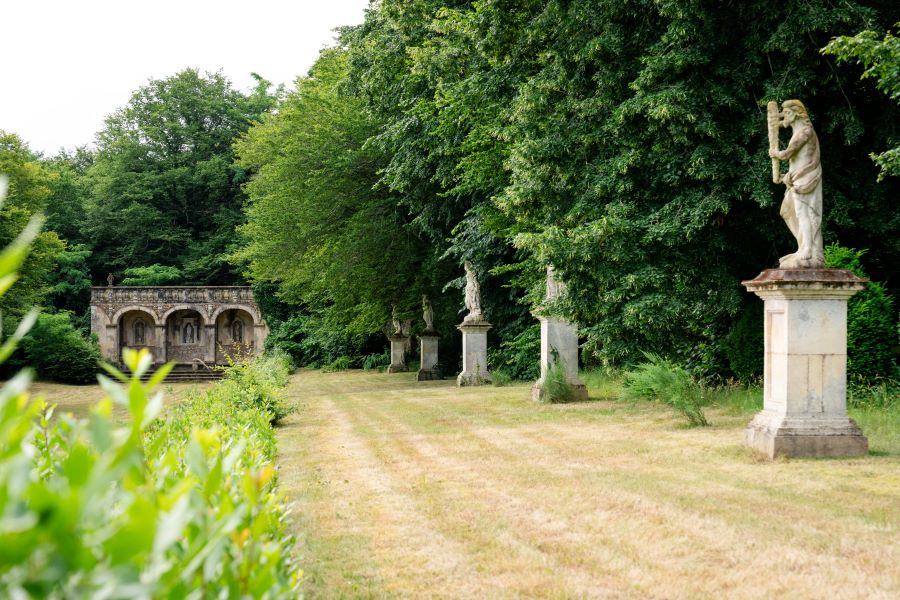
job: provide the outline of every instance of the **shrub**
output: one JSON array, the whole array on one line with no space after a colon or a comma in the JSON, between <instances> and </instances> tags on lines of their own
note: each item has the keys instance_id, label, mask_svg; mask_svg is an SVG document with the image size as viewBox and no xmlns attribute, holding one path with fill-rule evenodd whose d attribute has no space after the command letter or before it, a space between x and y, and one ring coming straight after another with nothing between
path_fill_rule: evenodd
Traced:
<instances>
[{"instance_id":1,"label":"shrub","mask_svg":"<svg viewBox=\"0 0 900 600\"><path fill-rule=\"evenodd\" d=\"M710 425L702 410L705 400L702 388L694 381L685 369L654 354L645 352L646 362L625 373L623 384L623 397L633 400L648 399L662 402L669 405L679 414L685 417L691 426L705 426Z\"/></svg>"},{"instance_id":2,"label":"shrub","mask_svg":"<svg viewBox=\"0 0 900 600\"><path fill-rule=\"evenodd\" d=\"M292 365L290 358L286 353L273 351L254 358L235 362L225 369L225 377L219 386L221 393L230 398L231 402L242 408L254 408L268 415L270 422L274 424L293 412L294 408L285 400L282 390L288 383Z\"/></svg>"},{"instance_id":3,"label":"shrub","mask_svg":"<svg viewBox=\"0 0 900 600\"><path fill-rule=\"evenodd\" d=\"M740 317L735 323L725 340L723 346L731 370L737 380L744 384L750 384L758 381L762 377L764 364L764 335L762 302L755 300L745 308Z\"/></svg>"},{"instance_id":4,"label":"shrub","mask_svg":"<svg viewBox=\"0 0 900 600\"><path fill-rule=\"evenodd\" d=\"M291 558L292 541L285 531L285 513L275 490L274 441L265 413L236 406L217 392L177 405L165 419L150 427L162 407L161 395L151 395L169 368L160 369L145 386L137 379L151 366L150 354L127 351L124 359L134 374L131 380L116 372L127 388L101 378L108 397L92 409L89 421L63 417L51 423L52 408L27 400L23 393L28 378L18 377L0 391L0 506L3 515L16 518L0 531L0 596L68 598L123 597L171 598L176 597L295 597L297 580ZM128 408L131 419L125 428L117 428L111 416L113 402Z\"/></svg>"},{"instance_id":5,"label":"shrub","mask_svg":"<svg viewBox=\"0 0 900 600\"><path fill-rule=\"evenodd\" d=\"M893 321L894 315L893 300L886 292L883 286L876 282L869 282L863 290L851 297L848 303L847 342L848 363L847 364L848 374L851 379L870 380L890 375L893 368L893 350L896 340ZM831 244L825 250L826 267L847 269L860 277L867 277L861 263L865 250L858 251Z\"/></svg>"},{"instance_id":6,"label":"shrub","mask_svg":"<svg viewBox=\"0 0 900 600\"><path fill-rule=\"evenodd\" d=\"M491 382L493 386L498 387L505 387L511 384L513 380L512 376L506 371L501 369L502 370L493 370L491 373Z\"/></svg>"},{"instance_id":7,"label":"shrub","mask_svg":"<svg viewBox=\"0 0 900 600\"><path fill-rule=\"evenodd\" d=\"M34 326L22 341L23 353L27 364L35 369L41 378L66 383L85 384L95 382L101 358L99 347L95 339L86 339L73 327L68 311L59 313L39 315Z\"/></svg>"},{"instance_id":8,"label":"shrub","mask_svg":"<svg viewBox=\"0 0 900 600\"><path fill-rule=\"evenodd\" d=\"M323 366L321 370L326 373L346 370L351 367L352 359L348 356L340 356L330 363Z\"/></svg>"},{"instance_id":9,"label":"shrub","mask_svg":"<svg viewBox=\"0 0 900 600\"><path fill-rule=\"evenodd\" d=\"M369 354L363 357L362 364L362 368L365 370L371 370L376 369L381 370L388 366L389 366L391 358L389 348L384 351L385 352Z\"/></svg>"},{"instance_id":10,"label":"shrub","mask_svg":"<svg viewBox=\"0 0 900 600\"><path fill-rule=\"evenodd\" d=\"M539 358L540 352L540 324L534 324L526 328L510 340L505 341L500 344L500 349L489 351L489 363L493 372L502 371L506 372L512 379L526 381L538 379L540 373Z\"/></svg>"}]
</instances>

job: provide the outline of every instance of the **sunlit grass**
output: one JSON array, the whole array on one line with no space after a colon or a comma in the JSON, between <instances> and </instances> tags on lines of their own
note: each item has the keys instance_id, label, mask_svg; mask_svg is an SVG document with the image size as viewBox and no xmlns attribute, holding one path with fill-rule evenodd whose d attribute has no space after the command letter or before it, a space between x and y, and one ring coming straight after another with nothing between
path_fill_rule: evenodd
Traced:
<instances>
[{"instance_id":1,"label":"sunlit grass","mask_svg":"<svg viewBox=\"0 0 900 600\"><path fill-rule=\"evenodd\" d=\"M870 412L860 420L875 450L869 458L765 461L742 444L742 430L761 404L760 388L731 387L714 390L708 410L712 428L688 428L665 405L617 400L620 381L614 374L583 373L592 401L567 404L540 404L530 400L530 382L503 387L457 388L451 380L417 383L411 373L393 375L352 371L330 374L305 371L295 376L288 391L300 408L279 430L281 487L295 503L294 528L301 543L309 597L653 597L896 596L900 591L900 577L893 560L900 532L900 451L890 430L892 417Z\"/></svg>"}]
</instances>

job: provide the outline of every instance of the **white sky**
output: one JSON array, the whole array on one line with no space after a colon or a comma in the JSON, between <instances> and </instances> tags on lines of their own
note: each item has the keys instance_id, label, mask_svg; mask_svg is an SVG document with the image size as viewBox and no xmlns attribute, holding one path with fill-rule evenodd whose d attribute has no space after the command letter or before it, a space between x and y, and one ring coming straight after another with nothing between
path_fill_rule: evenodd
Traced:
<instances>
[{"instance_id":1,"label":"white sky","mask_svg":"<svg viewBox=\"0 0 900 600\"><path fill-rule=\"evenodd\" d=\"M253 71L276 84L285 83L288 87L312 65L320 49L333 43L335 27L361 23L368 0L179 0L0 0L0 129L19 134L33 150L53 155L62 147L69 149L93 142L95 133L102 128L104 117L127 103L133 91L151 79L165 78L189 66L205 71L222 71L239 90L251 88Z\"/></svg>"}]
</instances>

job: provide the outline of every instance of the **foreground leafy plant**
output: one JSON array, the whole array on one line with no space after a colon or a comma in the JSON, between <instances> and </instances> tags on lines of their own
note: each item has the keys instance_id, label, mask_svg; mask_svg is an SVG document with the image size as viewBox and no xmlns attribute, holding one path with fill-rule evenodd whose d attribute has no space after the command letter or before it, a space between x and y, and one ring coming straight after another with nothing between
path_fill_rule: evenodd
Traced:
<instances>
[{"instance_id":1,"label":"foreground leafy plant","mask_svg":"<svg viewBox=\"0 0 900 600\"><path fill-rule=\"evenodd\" d=\"M705 400L703 391L685 369L655 354L644 352L646 362L625 373L623 384L623 397L633 400L648 399L662 402L669 405L679 414L685 417L691 426L706 426L710 425L702 410Z\"/></svg>"},{"instance_id":2,"label":"foreground leafy plant","mask_svg":"<svg viewBox=\"0 0 900 600\"><path fill-rule=\"evenodd\" d=\"M31 374L27 369L0 387L0 598L294 598L300 577L290 557L292 542L284 527L285 511L275 492L274 441L268 413L255 407L241 407L220 393L194 399L175 409L167 420L156 420L163 407L162 394L155 391L172 367L171 363L158 370L145 385L139 380L153 362L147 351L126 351L122 357L133 374L130 379L111 367L105 367L122 385L103 375L99 380L107 395L83 421L64 416L52 421L54 408L28 397ZM17 272L41 223L35 219L0 256L0 297L15 283ZM36 318L32 315L22 321L15 333L0 346L0 364L8 358ZM112 418L113 403L125 407L131 418L121 427ZM5 182L0 178L0 201Z\"/></svg>"}]
</instances>

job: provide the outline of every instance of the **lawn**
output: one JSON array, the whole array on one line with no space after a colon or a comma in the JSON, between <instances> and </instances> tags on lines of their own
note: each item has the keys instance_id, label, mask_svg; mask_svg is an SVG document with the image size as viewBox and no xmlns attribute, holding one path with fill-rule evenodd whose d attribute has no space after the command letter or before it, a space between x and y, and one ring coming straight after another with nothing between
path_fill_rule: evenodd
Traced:
<instances>
[{"instance_id":1,"label":"lawn","mask_svg":"<svg viewBox=\"0 0 900 600\"><path fill-rule=\"evenodd\" d=\"M900 449L896 418L876 412L854 415L869 435L873 451L867 458L766 461L742 446L742 431L758 402L758 391L735 390L708 414L714 426L689 430L664 406L612 401L610 381L589 378L592 401L566 405L533 404L527 385L457 389L451 381L416 383L413 375L350 371L327 374L304 370L293 377L287 392L300 409L278 430L281 489L294 504L293 523L306 576L305 593L312 598L356 597L540 598L631 597L635 598L900 597Z\"/></svg>"},{"instance_id":2,"label":"lawn","mask_svg":"<svg viewBox=\"0 0 900 600\"><path fill-rule=\"evenodd\" d=\"M57 405L56 413L70 413L77 417L83 417L87 415L90 407L105 397L102 388L98 385L70 385L46 382L36 382L30 387L30 392L33 397L43 397L48 403ZM166 402L178 401L185 398L191 393L207 389L216 382L200 382L192 383L181 382L162 385ZM122 407L115 406L112 413L123 419L128 412Z\"/></svg>"}]
</instances>

